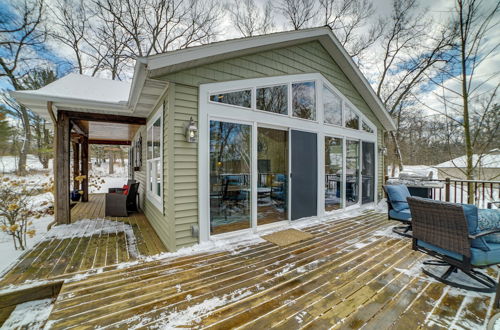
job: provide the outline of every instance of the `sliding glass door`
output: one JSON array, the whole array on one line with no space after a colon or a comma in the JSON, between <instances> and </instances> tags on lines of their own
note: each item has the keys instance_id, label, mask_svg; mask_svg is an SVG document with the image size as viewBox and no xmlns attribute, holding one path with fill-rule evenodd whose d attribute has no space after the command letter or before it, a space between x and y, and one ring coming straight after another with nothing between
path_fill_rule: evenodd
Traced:
<instances>
[{"instance_id":1,"label":"sliding glass door","mask_svg":"<svg viewBox=\"0 0 500 330\"><path fill-rule=\"evenodd\" d=\"M350 206L359 203L359 182L360 160L360 145L359 141L351 140L346 140L346 206Z\"/></svg>"},{"instance_id":2,"label":"sliding glass door","mask_svg":"<svg viewBox=\"0 0 500 330\"><path fill-rule=\"evenodd\" d=\"M343 208L343 141L341 138L325 137L325 211L331 211Z\"/></svg>"},{"instance_id":3,"label":"sliding glass door","mask_svg":"<svg viewBox=\"0 0 500 330\"><path fill-rule=\"evenodd\" d=\"M251 227L251 147L251 138L252 126L243 124L218 121L210 121L210 234L216 234L249 228Z\"/></svg>"},{"instance_id":4,"label":"sliding glass door","mask_svg":"<svg viewBox=\"0 0 500 330\"><path fill-rule=\"evenodd\" d=\"M258 179L257 186L257 225L261 225L288 219L288 131L261 127L258 127L257 150Z\"/></svg>"}]
</instances>

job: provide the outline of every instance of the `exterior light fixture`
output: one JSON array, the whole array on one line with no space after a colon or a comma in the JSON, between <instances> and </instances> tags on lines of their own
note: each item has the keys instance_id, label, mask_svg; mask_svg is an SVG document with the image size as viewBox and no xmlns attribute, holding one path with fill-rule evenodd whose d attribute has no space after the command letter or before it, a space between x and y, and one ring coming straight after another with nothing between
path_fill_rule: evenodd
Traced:
<instances>
[{"instance_id":1,"label":"exterior light fixture","mask_svg":"<svg viewBox=\"0 0 500 330\"><path fill-rule=\"evenodd\" d=\"M192 117L191 117L188 125L186 128L186 141L190 143L196 143L198 140L198 129Z\"/></svg>"},{"instance_id":2,"label":"exterior light fixture","mask_svg":"<svg viewBox=\"0 0 500 330\"><path fill-rule=\"evenodd\" d=\"M387 154L387 148L385 146L381 146L380 148L379 146L379 151L382 155L386 156Z\"/></svg>"}]
</instances>

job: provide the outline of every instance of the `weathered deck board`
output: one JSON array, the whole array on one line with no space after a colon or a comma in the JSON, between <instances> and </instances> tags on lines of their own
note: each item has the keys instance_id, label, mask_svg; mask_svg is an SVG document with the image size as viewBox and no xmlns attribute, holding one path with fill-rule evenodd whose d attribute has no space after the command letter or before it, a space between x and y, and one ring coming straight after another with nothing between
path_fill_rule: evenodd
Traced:
<instances>
[{"instance_id":1,"label":"weathered deck board","mask_svg":"<svg viewBox=\"0 0 500 330\"><path fill-rule=\"evenodd\" d=\"M133 265L127 268L107 271L77 282L65 283L50 316L51 328L133 327L155 327L166 325L171 327L238 328L256 329L273 327L283 329L310 328L331 328L356 329L364 325L369 329L385 329L448 328L453 325L461 327L484 328L486 320L496 310L492 310L492 294L461 295L455 291L451 294L445 285L432 281L420 272L420 261L427 256L411 250L410 239L374 233L391 225L383 214L366 213L359 217L318 224L302 229L314 235L312 239L281 248L268 242L242 247L230 252L214 252L177 258L163 259ZM497 268L488 270L492 276L498 277Z\"/></svg>"},{"instance_id":2,"label":"weathered deck board","mask_svg":"<svg viewBox=\"0 0 500 330\"><path fill-rule=\"evenodd\" d=\"M109 266L119 263L134 260L135 256L130 255L131 246L124 232L125 224L131 224L140 246L137 247L141 255L148 256L167 251L152 228L144 214L135 212L128 217L104 217L104 194L90 194L88 203L79 203L71 209L73 222L79 223L82 231L90 234L82 236L75 235L64 239L51 238L40 242L23 256L19 261L0 281L0 288L7 285L17 285L29 280L44 280L69 276L77 272L84 271L94 268ZM120 222L124 226L118 226L116 233L91 234L103 226L103 219ZM83 219L96 219L90 223L78 222ZM142 233L147 233L145 238Z\"/></svg>"}]
</instances>

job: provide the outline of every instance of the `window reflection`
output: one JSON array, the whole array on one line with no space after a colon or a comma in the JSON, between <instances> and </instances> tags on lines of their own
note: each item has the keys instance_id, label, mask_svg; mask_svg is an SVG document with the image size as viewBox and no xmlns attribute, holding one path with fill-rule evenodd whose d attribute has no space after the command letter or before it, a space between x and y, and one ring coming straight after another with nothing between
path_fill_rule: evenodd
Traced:
<instances>
[{"instance_id":1,"label":"window reflection","mask_svg":"<svg viewBox=\"0 0 500 330\"><path fill-rule=\"evenodd\" d=\"M240 124L216 121L210 121L210 217L211 233L216 234L249 228L251 224L251 141L251 126Z\"/></svg>"},{"instance_id":2,"label":"window reflection","mask_svg":"<svg viewBox=\"0 0 500 330\"><path fill-rule=\"evenodd\" d=\"M260 225L288 219L288 212L287 208L288 204L288 131L258 127L258 184L257 193L258 209L257 224Z\"/></svg>"},{"instance_id":3,"label":"window reflection","mask_svg":"<svg viewBox=\"0 0 500 330\"><path fill-rule=\"evenodd\" d=\"M342 103L341 98L328 88L324 87L323 90L324 119L325 123L338 125L342 125Z\"/></svg>"},{"instance_id":4,"label":"window reflection","mask_svg":"<svg viewBox=\"0 0 500 330\"><path fill-rule=\"evenodd\" d=\"M153 149L152 148L153 154L152 158L157 158L161 156L161 148L160 150L161 144L161 117L160 116L154 123L152 127Z\"/></svg>"},{"instance_id":5,"label":"window reflection","mask_svg":"<svg viewBox=\"0 0 500 330\"><path fill-rule=\"evenodd\" d=\"M345 127L355 129L359 129L359 116L348 106L346 106L345 121Z\"/></svg>"},{"instance_id":6,"label":"window reflection","mask_svg":"<svg viewBox=\"0 0 500 330\"><path fill-rule=\"evenodd\" d=\"M283 85L279 86L267 87L261 88L257 88L256 93L256 105L257 109L281 114L287 114L287 103L288 89L287 85Z\"/></svg>"},{"instance_id":7,"label":"window reflection","mask_svg":"<svg viewBox=\"0 0 500 330\"><path fill-rule=\"evenodd\" d=\"M360 162L359 141L346 140L346 206L357 204L359 200L359 178Z\"/></svg>"},{"instance_id":8,"label":"window reflection","mask_svg":"<svg viewBox=\"0 0 500 330\"><path fill-rule=\"evenodd\" d=\"M363 120L362 122L362 129L367 132L372 133L374 132L372 128L366 123Z\"/></svg>"},{"instance_id":9,"label":"window reflection","mask_svg":"<svg viewBox=\"0 0 500 330\"><path fill-rule=\"evenodd\" d=\"M342 138L325 137L325 211L330 211L342 208L342 201L343 197L342 190L342 171L343 151Z\"/></svg>"},{"instance_id":10,"label":"window reflection","mask_svg":"<svg viewBox=\"0 0 500 330\"><path fill-rule=\"evenodd\" d=\"M304 119L315 120L316 116L315 109L316 109L315 98L315 82L303 82L299 83L292 83L292 92L293 100L292 104L293 116Z\"/></svg>"},{"instance_id":11,"label":"window reflection","mask_svg":"<svg viewBox=\"0 0 500 330\"><path fill-rule=\"evenodd\" d=\"M243 90L239 91L223 93L210 95L210 101L227 104L250 108L251 106L251 90Z\"/></svg>"}]
</instances>

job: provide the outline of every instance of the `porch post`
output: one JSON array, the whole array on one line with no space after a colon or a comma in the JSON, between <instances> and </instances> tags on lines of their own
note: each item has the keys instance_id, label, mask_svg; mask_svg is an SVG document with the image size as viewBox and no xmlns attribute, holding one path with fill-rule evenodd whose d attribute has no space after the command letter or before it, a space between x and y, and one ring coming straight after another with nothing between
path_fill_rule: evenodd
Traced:
<instances>
[{"instance_id":1,"label":"porch post","mask_svg":"<svg viewBox=\"0 0 500 330\"><path fill-rule=\"evenodd\" d=\"M55 162L56 166L55 173L55 209L55 219L58 224L67 224L71 223L69 190L70 186L69 182L70 168L70 122L68 116L64 113L58 112L58 118L56 126L55 142L56 156Z\"/></svg>"},{"instance_id":2,"label":"porch post","mask_svg":"<svg viewBox=\"0 0 500 330\"><path fill-rule=\"evenodd\" d=\"M73 152L73 189L76 190L80 190L80 188L79 181L75 178L80 175L80 144L76 142L72 142Z\"/></svg>"},{"instance_id":3,"label":"porch post","mask_svg":"<svg viewBox=\"0 0 500 330\"><path fill-rule=\"evenodd\" d=\"M83 136L81 146L81 175L85 175L85 179L82 181L82 185L81 189L83 190L82 202L88 202L88 188L89 176L88 178L89 172L88 170L89 166L89 161L88 157L89 153L89 143L88 136Z\"/></svg>"}]
</instances>

